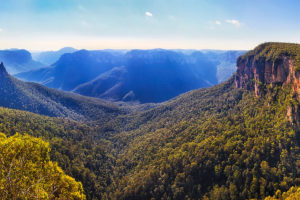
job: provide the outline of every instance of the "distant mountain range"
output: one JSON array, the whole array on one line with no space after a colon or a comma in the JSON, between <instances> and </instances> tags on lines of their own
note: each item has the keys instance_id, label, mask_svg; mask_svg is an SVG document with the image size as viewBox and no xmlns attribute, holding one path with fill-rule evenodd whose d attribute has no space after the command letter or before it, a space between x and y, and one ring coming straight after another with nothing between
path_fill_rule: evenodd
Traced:
<instances>
[{"instance_id":1,"label":"distant mountain range","mask_svg":"<svg viewBox=\"0 0 300 200\"><path fill-rule=\"evenodd\" d=\"M123 63L120 56L111 54L111 53L104 51L93 51L81 50L73 53L69 53L62 55L58 61L50 67L36 70L26 73L18 74L17 77L30 81L37 82L52 88L60 89L70 91L80 84L84 83L93 79L102 73L111 69L116 66L119 66Z\"/></svg>"},{"instance_id":2,"label":"distant mountain range","mask_svg":"<svg viewBox=\"0 0 300 200\"><path fill-rule=\"evenodd\" d=\"M5 63L6 65L7 70L10 74L14 74L28 71L37 69L48 66L40 62L33 60L31 55L29 51L25 50L13 49L10 50L0 50L0 61Z\"/></svg>"},{"instance_id":3,"label":"distant mountain range","mask_svg":"<svg viewBox=\"0 0 300 200\"><path fill-rule=\"evenodd\" d=\"M44 115L59 117L67 117L73 119L82 120L94 118L100 119L105 116L114 115L114 113L123 113L117 105L99 99L87 97L72 93L50 89L44 86L34 83L27 83L19 80L8 74L2 62L0 66L0 105L4 107L28 111Z\"/></svg>"},{"instance_id":4,"label":"distant mountain range","mask_svg":"<svg viewBox=\"0 0 300 200\"><path fill-rule=\"evenodd\" d=\"M65 47L57 51L51 51L37 52L33 52L31 53L34 60L38 61L39 62L43 63L47 65L51 65L55 63L63 54L68 53L72 53L76 51L78 51L77 50L71 47Z\"/></svg>"},{"instance_id":5,"label":"distant mountain range","mask_svg":"<svg viewBox=\"0 0 300 200\"><path fill-rule=\"evenodd\" d=\"M143 103L148 102L162 102L187 91L198 88L211 86L217 83L216 75L216 69L213 63L202 57L204 56L199 52L188 58L182 54L171 51L161 50L135 50L127 53L125 59L124 66L114 68L91 81L75 88L74 92L84 95L97 97L114 100L115 101L132 101L137 100Z\"/></svg>"},{"instance_id":6,"label":"distant mountain range","mask_svg":"<svg viewBox=\"0 0 300 200\"><path fill-rule=\"evenodd\" d=\"M153 102L161 102L169 99L189 90L211 86L223 81L230 77L235 69L235 59L245 51L206 51L204 52L193 50L187 52L183 50L173 50L156 49L152 50L106 50L92 51L82 50L71 53L67 53L62 55L59 60L49 67L18 74L16 76L21 79L40 83L48 87L75 92L83 95L102 98L117 101L137 101L142 103Z\"/></svg>"}]
</instances>

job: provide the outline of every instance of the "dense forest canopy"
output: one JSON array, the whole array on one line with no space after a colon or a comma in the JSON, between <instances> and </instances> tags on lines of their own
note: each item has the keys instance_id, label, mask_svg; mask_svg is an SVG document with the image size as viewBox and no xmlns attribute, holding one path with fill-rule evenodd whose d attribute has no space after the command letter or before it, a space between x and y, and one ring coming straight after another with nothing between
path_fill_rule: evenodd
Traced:
<instances>
[{"instance_id":1,"label":"dense forest canopy","mask_svg":"<svg viewBox=\"0 0 300 200\"><path fill-rule=\"evenodd\" d=\"M256 96L254 91L236 88L233 77L224 83L210 88L195 90L181 95L169 101L143 109L139 107L130 109L125 112L114 109L112 115L100 114L101 118L93 120L89 122L43 116L23 111L0 108L0 131L6 135L11 136L18 132L41 138L51 145L50 157L70 176L81 182L87 199L168 199L172 200L189 199L212 199L216 200L231 199L295 199L299 198L300 171L299 102L290 84L280 85L272 85L261 83L266 92L261 96ZM268 44L258 47L260 52L266 52L261 55L264 59L270 50ZM24 136L17 135L7 138L30 138L28 135Z\"/></svg>"},{"instance_id":2,"label":"dense forest canopy","mask_svg":"<svg viewBox=\"0 0 300 200\"><path fill-rule=\"evenodd\" d=\"M210 199L238 199L257 198L261 199L269 195L273 195L278 190L287 191L292 185L299 185L299 163L297 159L299 155L299 140L297 140L296 132L289 122L286 116L286 110L292 101L292 96L288 88L274 88L272 93L276 94L259 99L250 92L234 89L229 81L226 85L221 85L208 91L196 91L185 96L186 107L190 99L193 103L199 99L198 106L182 108L198 114L193 118L169 125L162 124L154 130L140 134L150 126L154 126L151 122L122 137L127 138L137 134L118 157L116 175L116 185L112 186L111 199L195 199L206 197ZM179 112L185 111L173 109L169 115L170 121Z\"/></svg>"}]
</instances>

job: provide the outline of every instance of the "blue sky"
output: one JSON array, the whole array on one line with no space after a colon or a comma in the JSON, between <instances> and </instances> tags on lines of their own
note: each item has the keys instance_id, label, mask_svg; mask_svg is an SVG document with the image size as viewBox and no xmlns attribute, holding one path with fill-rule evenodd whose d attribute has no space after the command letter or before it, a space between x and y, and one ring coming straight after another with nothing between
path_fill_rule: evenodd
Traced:
<instances>
[{"instance_id":1,"label":"blue sky","mask_svg":"<svg viewBox=\"0 0 300 200\"><path fill-rule=\"evenodd\" d=\"M294 0L1 0L0 13L0 48L23 48L34 50L58 49L65 46L70 46L78 48L95 49L113 48L118 49L128 49L139 48L143 49L154 48L160 48L209 49L250 49L264 41L300 42L300 1Z\"/></svg>"}]
</instances>

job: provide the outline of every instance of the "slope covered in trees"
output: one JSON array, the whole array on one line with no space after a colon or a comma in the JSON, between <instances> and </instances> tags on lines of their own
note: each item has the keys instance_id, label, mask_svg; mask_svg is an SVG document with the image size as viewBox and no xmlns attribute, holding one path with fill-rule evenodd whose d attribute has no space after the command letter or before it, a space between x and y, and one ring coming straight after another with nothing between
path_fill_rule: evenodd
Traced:
<instances>
[{"instance_id":1,"label":"slope covered in trees","mask_svg":"<svg viewBox=\"0 0 300 200\"><path fill-rule=\"evenodd\" d=\"M251 79L243 79L250 82L259 82L259 89L264 92L256 93L257 87L237 88L236 81L241 79L233 78L226 83L209 89L195 91L181 96L159 107L141 114L134 119L132 126L127 124L127 131L120 134L115 138L118 144L124 147L117 156L117 161L114 173L115 179L108 191L108 196L113 199L206 199L249 199L253 198L262 199L279 191L287 191L290 187L300 184L299 141L299 75L297 71L293 71L295 55L284 54L278 53L279 57L272 62L272 70L260 75L260 71L264 66L262 61L267 57L263 54L256 61L245 66L240 58L238 65L245 67L245 72L238 75L253 78ZM273 73L276 83L260 77L267 77ZM276 70L287 72L275 74ZM246 59L251 61L251 55ZM286 66L283 60L290 64Z\"/></svg>"},{"instance_id":2,"label":"slope covered in trees","mask_svg":"<svg viewBox=\"0 0 300 200\"><path fill-rule=\"evenodd\" d=\"M253 199L299 197L299 193L295 186L300 186L300 162L299 101L298 74L294 71L279 74L291 78L278 79L275 84L262 76L259 72L271 63L263 62L265 55L261 56L260 62L254 62L250 54L245 60L250 61L245 64L244 59L239 59L238 66L243 69L225 83L209 88L192 91L160 104L153 108L141 111L130 112L112 116L107 115L108 120L104 121L100 118L96 125L92 122L86 124L64 119L52 118L4 108L0 108L0 131L10 135L16 132L27 133L34 136L42 136L45 140L49 141L52 148L50 155L67 173L82 183L88 199L217 199ZM269 73L275 73L278 68L287 68L282 59L287 60L293 64L294 55L286 55L275 60L272 65L275 70ZM241 80L256 84L238 84ZM257 87L262 92L256 93Z\"/></svg>"},{"instance_id":3,"label":"slope covered in trees","mask_svg":"<svg viewBox=\"0 0 300 200\"><path fill-rule=\"evenodd\" d=\"M62 117L66 117L78 120L85 120L102 119L104 121L118 114L124 113L124 110L115 104L98 99L85 97L83 96L71 93L50 89L41 85L33 83L27 83L16 79L7 73L2 62L0 65L0 105L9 108L24 110L44 115Z\"/></svg>"},{"instance_id":4,"label":"slope covered in trees","mask_svg":"<svg viewBox=\"0 0 300 200\"><path fill-rule=\"evenodd\" d=\"M66 120L47 118L32 114L13 110L2 109L2 132L11 133L18 131L24 131L36 136L43 136L50 139L53 150L51 154L59 163L67 173L82 181L89 200L93 197L119 199L163 198L178 199L186 198L197 199L204 195L211 199L235 199L255 197L262 198L269 195L274 195L277 190L286 191L290 186L299 184L299 165L296 161L299 154L299 148L296 137L296 133L286 117L286 106L290 101L291 96L280 89L278 98L275 102L272 95L266 99L259 99L250 92L234 88L232 79L231 82L210 89L197 91L186 94L157 108L135 115L120 117L110 125L116 134L110 134L105 130L92 129L85 125ZM126 128L120 125L126 121ZM109 135L101 134L105 132Z\"/></svg>"},{"instance_id":5,"label":"slope covered in trees","mask_svg":"<svg viewBox=\"0 0 300 200\"><path fill-rule=\"evenodd\" d=\"M286 115L288 106L292 100L290 90L285 91L280 88L274 88L274 94L259 100L251 92L234 89L232 82L204 91L197 91L182 97L163 108L167 110L162 118L158 114L151 117L151 121L137 129L122 135L119 140L127 144L117 159L117 167L115 173L116 179L110 193L112 199L195 199L206 197L210 199L233 199L262 198L275 193L278 189L285 191L291 186L299 184L299 141L296 130L290 123ZM174 125L174 116L182 117L181 112L187 114ZM176 104L179 102L186 102L183 104Z\"/></svg>"},{"instance_id":6,"label":"slope covered in trees","mask_svg":"<svg viewBox=\"0 0 300 200\"><path fill-rule=\"evenodd\" d=\"M28 134L32 136L41 138L45 141L49 142L51 150L50 153L51 160L56 161L61 168L65 171L67 175L73 177L78 181L82 182L85 193L88 199L101 199L102 194L107 186L111 181L110 175L114 161L112 143L108 140L106 135L96 126L90 126L74 121L67 119L48 117L22 111L4 108L0 107L0 132L4 133L8 136L13 136L15 133Z\"/></svg>"}]
</instances>

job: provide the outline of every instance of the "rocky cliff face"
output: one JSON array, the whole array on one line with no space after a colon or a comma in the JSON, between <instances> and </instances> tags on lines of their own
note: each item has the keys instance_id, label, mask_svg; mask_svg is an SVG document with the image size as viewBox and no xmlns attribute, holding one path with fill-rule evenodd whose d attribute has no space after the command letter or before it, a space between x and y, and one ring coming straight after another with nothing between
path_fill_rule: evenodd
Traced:
<instances>
[{"instance_id":1,"label":"rocky cliff face","mask_svg":"<svg viewBox=\"0 0 300 200\"><path fill-rule=\"evenodd\" d=\"M235 78L235 84L237 88L243 88L249 90L254 90L256 95L259 96L263 93L262 88L263 83L272 85L270 86L291 84L294 91L299 101L300 97L300 72L295 70L294 59L291 57L286 55L282 55L273 61L271 60L267 60L263 57L255 58L255 56L241 57L237 60L237 72Z\"/></svg>"},{"instance_id":2,"label":"rocky cliff face","mask_svg":"<svg viewBox=\"0 0 300 200\"><path fill-rule=\"evenodd\" d=\"M282 86L287 85L291 85L294 98L300 102L300 71L297 67L296 62L295 55L293 56L286 53L282 53L275 56L271 59L267 59L265 55L267 55L270 50L258 49L262 47L256 47L258 48L257 52L253 51L238 58L237 63L237 71L235 77L235 84L236 88L241 88L254 91L257 96L262 96L266 91L266 85L273 87L277 85ZM287 107L287 117L291 123L296 125L300 131L300 104L294 104ZM261 52L266 53L261 57Z\"/></svg>"}]
</instances>

